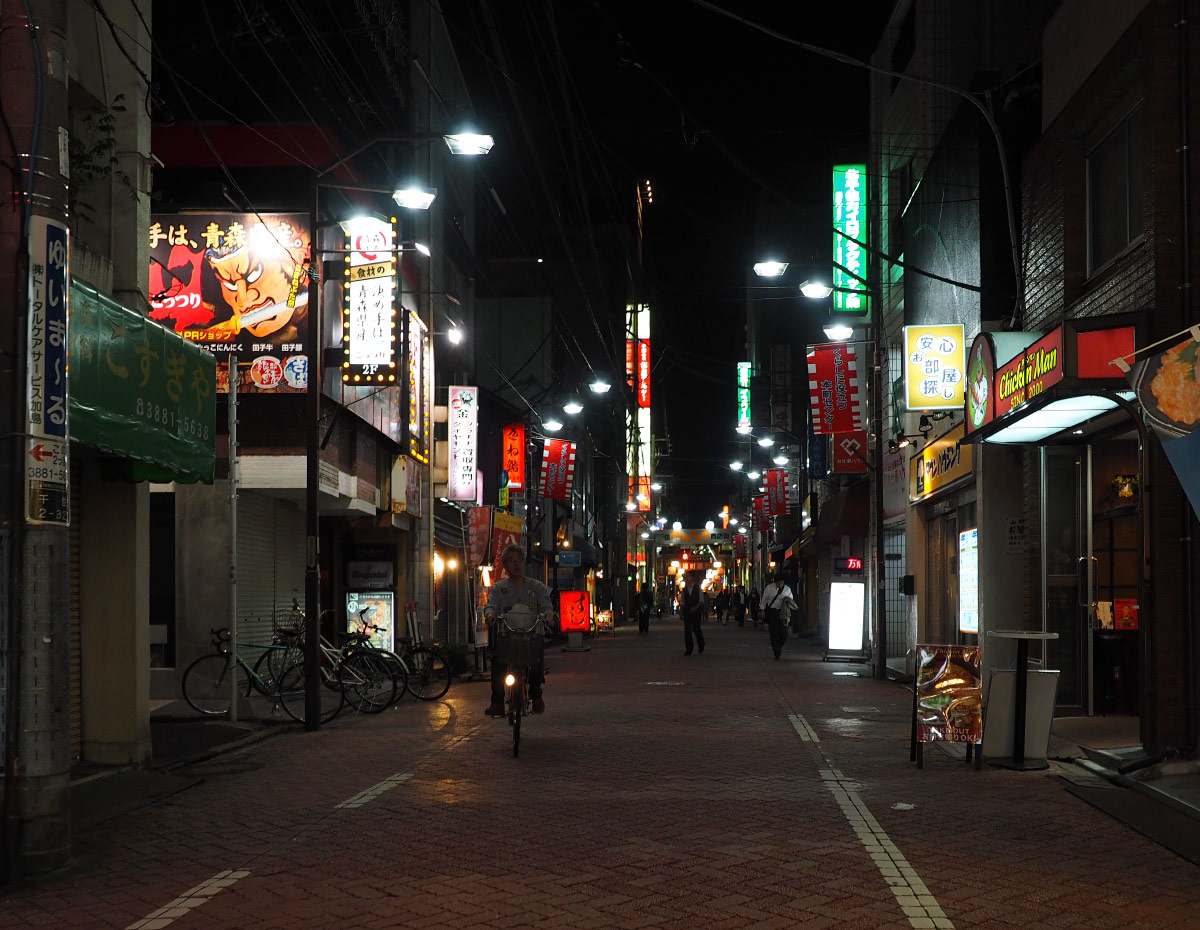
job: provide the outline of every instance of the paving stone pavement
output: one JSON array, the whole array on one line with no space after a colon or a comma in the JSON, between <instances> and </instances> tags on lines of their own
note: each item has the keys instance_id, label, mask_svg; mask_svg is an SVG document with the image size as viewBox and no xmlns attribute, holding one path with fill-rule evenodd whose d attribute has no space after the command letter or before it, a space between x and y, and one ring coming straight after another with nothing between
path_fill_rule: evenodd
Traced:
<instances>
[{"instance_id":1,"label":"paving stone pavement","mask_svg":"<svg viewBox=\"0 0 1200 930\"><path fill-rule=\"evenodd\" d=\"M896 683L871 680L865 665L820 662L820 653L793 638L775 662L763 631L706 623L707 651L684 658L679 622L664 618L643 638L625 627L582 652L548 652L547 714L526 719L519 760L512 757L508 724L481 716L489 694L486 683L456 684L441 703L404 702L382 716L340 719L316 734L297 730L190 767L201 783L75 834L70 868L0 891L0 927L256 930L419 928L426 930L789 928L1123 928L1200 927L1200 870L1068 793L1056 773L969 767L951 753L929 748L921 771L908 761L910 692Z\"/></svg>"}]
</instances>

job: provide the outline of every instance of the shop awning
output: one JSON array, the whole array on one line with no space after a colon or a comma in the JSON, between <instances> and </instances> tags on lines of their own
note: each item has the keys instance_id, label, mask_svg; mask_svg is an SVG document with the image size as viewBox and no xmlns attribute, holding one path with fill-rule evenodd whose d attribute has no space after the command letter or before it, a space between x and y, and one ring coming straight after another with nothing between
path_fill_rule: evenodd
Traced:
<instances>
[{"instance_id":1,"label":"shop awning","mask_svg":"<svg viewBox=\"0 0 1200 930\"><path fill-rule=\"evenodd\" d=\"M216 430L216 363L213 355L82 282L71 281L68 330L70 440L135 462L131 476L136 480L192 482L211 482L214 474Z\"/></svg>"},{"instance_id":2,"label":"shop awning","mask_svg":"<svg viewBox=\"0 0 1200 930\"><path fill-rule=\"evenodd\" d=\"M595 567L599 565L599 559L597 551L593 545L585 538L578 535L573 535L573 548L581 554L581 567L586 568Z\"/></svg>"},{"instance_id":3,"label":"shop awning","mask_svg":"<svg viewBox=\"0 0 1200 930\"><path fill-rule=\"evenodd\" d=\"M860 481L840 492L822 505L816 533L816 542L827 543L844 536L865 537L869 534L870 481Z\"/></svg>"}]
</instances>

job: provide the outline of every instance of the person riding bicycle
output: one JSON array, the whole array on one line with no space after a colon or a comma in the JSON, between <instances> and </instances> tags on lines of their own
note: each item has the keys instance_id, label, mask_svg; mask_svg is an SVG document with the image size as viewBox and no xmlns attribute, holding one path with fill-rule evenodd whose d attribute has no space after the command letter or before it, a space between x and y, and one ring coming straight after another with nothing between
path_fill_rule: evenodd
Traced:
<instances>
[{"instance_id":1,"label":"person riding bicycle","mask_svg":"<svg viewBox=\"0 0 1200 930\"><path fill-rule=\"evenodd\" d=\"M533 615L549 616L552 610L550 589L540 581L525 577L525 556L523 548L517 545L510 545L502 552L501 563L508 577L495 583L490 587L484 612L484 620L492 630L492 647L494 655L497 639L507 634L503 623L492 623L496 619L519 605ZM505 716L503 680L508 666L493 659L491 674L491 703L485 711L487 717L501 717ZM546 709L541 693L544 680L544 665L540 662L529 670L529 693L532 700L534 713L542 713Z\"/></svg>"}]
</instances>

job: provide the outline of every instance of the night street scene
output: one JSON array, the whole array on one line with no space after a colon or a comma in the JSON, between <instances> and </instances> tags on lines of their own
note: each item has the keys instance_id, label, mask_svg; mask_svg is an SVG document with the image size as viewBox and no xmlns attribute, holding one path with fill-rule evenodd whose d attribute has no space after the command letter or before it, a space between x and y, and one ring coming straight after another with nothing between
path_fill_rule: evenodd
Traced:
<instances>
[{"instance_id":1,"label":"night street scene","mask_svg":"<svg viewBox=\"0 0 1200 930\"><path fill-rule=\"evenodd\" d=\"M865 0L857 4L689 0L22 0L0 4L0 153L10 191L0 224L0 675L0 928L106 930L785 930L1195 930L1200 927L1200 551L1200 246L1200 171L1190 140L1200 134L1200 0Z\"/></svg>"}]
</instances>

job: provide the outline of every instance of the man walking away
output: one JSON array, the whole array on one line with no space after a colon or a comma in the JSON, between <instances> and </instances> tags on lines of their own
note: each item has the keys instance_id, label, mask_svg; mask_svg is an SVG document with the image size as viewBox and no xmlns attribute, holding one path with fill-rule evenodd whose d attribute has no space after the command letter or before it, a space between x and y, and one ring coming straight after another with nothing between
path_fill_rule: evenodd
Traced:
<instances>
[{"instance_id":1,"label":"man walking away","mask_svg":"<svg viewBox=\"0 0 1200 930\"><path fill-rule=\"evenodd\" d=\"M701 627L702 614L706 607L697 576L693 572L689 577L689 583L684 591L681 604L681 612L684 625L685 645L685 656L691 656L693 649L693 642L698 646L700 654L704 652L705 642Z\"/></svg>"}]
</instances>

